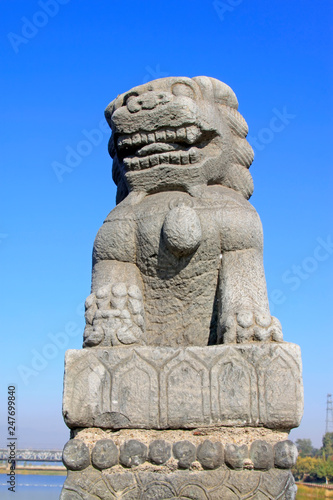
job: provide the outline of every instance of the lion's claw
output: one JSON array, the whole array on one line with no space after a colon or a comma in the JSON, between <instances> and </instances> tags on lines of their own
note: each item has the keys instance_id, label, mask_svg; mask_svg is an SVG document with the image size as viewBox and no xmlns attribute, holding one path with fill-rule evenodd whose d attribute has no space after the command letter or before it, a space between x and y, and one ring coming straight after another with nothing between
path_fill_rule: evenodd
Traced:
<instances>
[{"instance_id":1,"label":"lion's claw","mask_svg":"<svg viewBox=\"0 0 333 500\"><path fill-rule=\"evenodd\" d=\"M110 345L131 344L144 343L143 339L144 333L144 323L143 300L140 289L134 285L127 287L125 283L118 283L112 286L108 285L104 286L88 296L85 304L86 310L85 314L86 322L86 326L84 334L84 346Z\"/></svg>"},{"instance_id":2,"label":"lion's claw","mask_svg":"<svg viewBox=\"0 0 333 500\"><path fill-rule=\"evenodd\" d=\"M104 338L104 332L102 327L100 326L93 327L89 325L87 325L84 332L84 341L83 346L86 347L91 347L99 345L103 340Z\"/></svg>"},{"instance_id":3,"label":"lion's claw","mask_svg":"<svg viewBox=\"0 0 333 500\"><path fill-rule=\"evenodd\" d=\"M273 317L266 313L260 312L254 312L250 310L243 310L234 314L226 316L222 321L221 327L220 342L225 343L240 343L256 341L274 341L281 342L283 339L281 324L277 318Z\"/></svg>"}]
</instances>

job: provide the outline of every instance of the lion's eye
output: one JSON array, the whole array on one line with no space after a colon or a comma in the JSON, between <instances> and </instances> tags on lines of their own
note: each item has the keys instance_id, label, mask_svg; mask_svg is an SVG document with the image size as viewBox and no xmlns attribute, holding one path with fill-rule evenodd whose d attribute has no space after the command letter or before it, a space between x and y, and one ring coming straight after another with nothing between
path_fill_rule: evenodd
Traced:
<instances>
[{"instance_id":1,"label":"lion's eye","mask_svg":"<svg viewBox=\"0 0 333 500\"><path fill-rule=\"evenodd\" d=\"M194 99L195 97L193 89L188 85L184 83L177 83L173 85L172 89L172 93L176 96L184 96Z\"/></svg>"},{"instance_id":2,"label":"lion's eye","mask_svg":"<svg viewBox=\"0 0 333 500\"><path fill-rule=\"evenodd\" d=\"M135 113L141 110L142 100L137 93L129 95L126 96L124 100L124 106L127 106L128 110L132 113Z\"/></svg>"},{"instance_id":3,"label":"lion's eye","mask_svg":"<svg viewBox=\"0 0 333 500\"><path fill-rule=\"evenodd\" d=\"M127 93L124 97L123 102L123 104L121 105L126 106L128 101L133 97L137 97L139 94L136 92L131 92Z\"/></svg>"}]
</instances>

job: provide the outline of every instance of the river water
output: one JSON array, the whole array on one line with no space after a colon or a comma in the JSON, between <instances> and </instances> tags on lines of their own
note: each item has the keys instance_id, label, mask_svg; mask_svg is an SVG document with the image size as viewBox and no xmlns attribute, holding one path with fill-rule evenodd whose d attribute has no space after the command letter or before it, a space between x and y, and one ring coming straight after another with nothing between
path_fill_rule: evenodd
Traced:
<instances>
[{"instance_id":1,"label":"river water","mask_svg":"<svg viewBox=\"0 0 333 500\"><path fill-rule=\"evenodd\" d=\"M20 474L16 475L16 484L15 493L8 491L7 476L4 474L0 474L0 500L59 500L60 493L64 482L67 476L30 475L22 475Z\"/></svg>"}]
</instances>

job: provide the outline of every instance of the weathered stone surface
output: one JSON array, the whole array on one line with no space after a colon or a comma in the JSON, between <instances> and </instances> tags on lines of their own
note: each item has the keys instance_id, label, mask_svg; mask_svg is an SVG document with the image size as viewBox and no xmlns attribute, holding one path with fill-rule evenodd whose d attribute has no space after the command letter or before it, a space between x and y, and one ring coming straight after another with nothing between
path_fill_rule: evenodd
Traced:
<instances>
[{"instance_id":1,"label":"weathered stone surface","mask_svg":"<svg viewBox=\"0 0 333 500\"><path fill-rule=\"evenodd\" d=\"M96 237L93 255L92 292L86 300L86 326L83 346L149 345L182 346L257 341L283 341L280 321L270 316L262 258L262 229L259 216L247 200L254 189L249 169L253 159L253 150L246 140L248 129L246 122L238 112L237 97L227 85L215 79L201 76L193 78L170 77L149 82L117 97L106 109L106 118L112 130L109 148L113 161L113 178L118 187L117 206L108 216Z\"/></svg>"},{"instance_id":2,"label":"weathered stone surface","mask_svg":"<svg viewBox=\"0 0 333 500\"><path fill-rule=\"evenodd\" d=\"M153 463L159 465L163 464L169 460L171 456L171 445L165 441L163 440L154 440L149 446L149 460Z\"/></svg>"},{"instance_id":3,"label":"weathered stone surface","mask_svg":"<svg viewBox=\"0 0 333 500\"><path fill-rule=\"evenodd\" d=\"M297 460L298 452L297 448L293 442L289 440L287 440L276 444L274 447L274 460L275 466L281 468L286 469L290 468L294 466Z\"/></svg>"},{"instance_id":4,"label":"weathered stone surface","mask_svg":"<svg viewBox=\"0 0 333 500\"><path fill-rule=\"evenodd\" d=\"M245 469L267 470L274 467L273 452L274 445L275 467L282 468L290 468L294 465L297 455L296 446L289 440L278 441L281 433L276 433L275 440L270 442L263 439L256 439L257 429L253 428L244 428L244 435L245 443L236 445L237 434L233 433L229 439L220 434L220 428L202 431L180 430L153 431L128 429L117 432L102 431L98 429L81 429L76 435L66 446L67 456L82 455L82 448L86 458L83 468L89 465L89 452L88 445L91 450L91 461L93 466L101 470L110 469L115 466L117 472L122 467L137 467L137 470L145 470L153 465L158 465L159 473L169 473L170 469L175 470L176 462L178 467L182 469L193 467L197 471L201 464L203 469L210 470L216 469L222 466L223 469L230 468L238 470ZM72 469L71 461L67 468ZM122 454L119 461L119 450ZM226 458L224 463L224 447ZM112 439L108 438L107 435L112 435Z\"/></svg>"},{"instance_id":5,"label":"weathered stone surface","mask_svg":"<svg viewBox=\"0 0 333 500\"><path fill-rule=\"evenodd\" d=\"M198 446L197 453L197 459L205 469L214 469L220 466L223 462L223 447L221 443L217 442L213 442L206 440Z\"/></svg>"},{"instance_id":6,"label":"weathered stone surface","mask_svg":"<svg viewBox=\"0 0 333 500\"><path fill-rule=\"evenodd\" d=\"M303 409L303 396L300 351L297 345L286 343L250 343L241 345L176 348L156 347L116 348L99 348L67 351L65 373L63 412L66 423L71 428L96 426L113 429L124 428L192 428L200 426L227 425L265 426L270 428L289 429L299 425Z\"/></svg>"},{"instance_id":7,"label":"weathered stone surface","mask_svg":"<svg viewBox=\"0 0 333 500\"><path fill-rule=\"evenodd\" d=\"M249 455L255 469L264 470L268 470L274 466L274 459L273 448L270 444L266 442L261 440L257 440L252 443L250 449L250 453Z\"/></svg>"},{"instance_id":8,"label":"weathered stone surface","mask_svg":"<svg viewBox=\"0 0 333 500\"><path fill-rule=\"evenodd\" d=\"M90 465L90 454L88 446L82 441L77 439L72 439L66 443L63 452L63 462L66 467L70 470L80 471L84 469Z\"/></svg>"},{"instance_id":9,"label":"weathered stone surface","mask_svg":"<svg viewBox=\"0 0 333 500\"><path fill-rule=\"evenodd\" d=\"M262 441L246 440L240 447L235 440L225 446L225 464L221 442L202 438L201 442L170 437L171 429L216 428L231 426L288 430L300 423L303 407L300 352L296 345L283 343L281 324L270 314L263 265L263 236L259 216L248 201L254 189L249 169L253 159L253 151L247 141L247 124L239 113L236 96L228 86L212 78L203 77L189 78L171 77L150 82L117 97L106 109L106 118L112 130L109 151L113 159L113 177L117 187L117 206L108 216L96 237L93 253L92 290L86 301L84 351L69 351L66 356L63 413L68 427L78 430L96 426L102 429L128 429L133 433L123 440L119 433L111 432L115 442L87 440L92 453L92 466L87 445L76 438L66 445L63 457L70 472L61 496L62 500L131 499L154 500L171 498L205 500L254 498L259 500L295 497L295 486L289 471L284 470L294 459L294 450L289 444L275 445L275 470L272 446ZM161 429L170 436L165 440L136 439L138 429Z\"/></svg>"},{"instance_id":10,"label":"weathered stone surface","mask_svg":"<svg viewBox=\"0 0 333 500\"><path fill-rule=\"evenodd\" d=\"M225 448L225 461L227 465L233 469L243 469L244 463L249 457L249 453L248 446L244 445L239 446L232 444L227 444Z\"/></svg>"},{"instance_id":11,"label":"weathered stone surface","mask_svg":"<svg viewBox=\"0 0 333 500\"><path fill-rule=\"evenodd\" d=\"M195 211L191 207L185 206L179 206L171 209L164 221L162 229L163 238L169 250L174 254L179 256L193 253L200 244L202 237L201 223Z\"/></svg>"},{"instance_id":12,"label":"weathered stone surface","mask_svg":"<svg viewBox=\"0 0 333 500\"><path fill-rule=\"evenodd\" d=\"M178 466L185 469L190 468L191 464L196 460L196 447L190 442L185 440L178 442L173 445L173 453L174 457L178 460Z\"/></svg>"},{"instance_id":13,"label":"weathered stone surface","mask_svg":"<svg viewBox=\"0 0 333 500\"><path fill-rule=\"evenodd\" d=\"M99 469L104 469L112 467L118 463L119 452L117 447L111 439L107 439L97 441L92 451L92 455L91 457L93 465Z\"/></svg>"},{"instance_id":14,"label":"weathered stone surface","mask_svg":"<svg viewBox=\"0 0 333 500\"><path fill-rule=\"evenodd\" d=\"M147 460L147 447L141 442L137 440L133 439L126 442L121 446L119 459L120 463L126 467L132 467L137 466L143 463Z\"/></svg>"},{"instance_id":15,"label":"weathered stone surface","mask_svg":"<svg viewBox=\"0 0 333 500\"><path fill-rule=\"evenodd\" d=\"M197 429L166 429L160 430L152 429L148 430L143 428L139 429L132 429L132 428L116 430L96 428L81 428L72 431L73 438L80 439L90 446L102 439L112 439L118 447L126 441L130 439L136 439L141 441L149 447L150 443L156 440L163 440L170 443L186 440L193 442L197 447L207 439L213 442L220 442L224 445L228 443L232 443L238 445L245 444L249 446L256 440L262 440L267 442L274 446L277 442L288 440L288 431L272 429L261 427L239 426L215 426L211 428L207 427Z\"/></svg>"},{"instance_id":16,"label":"weathered stone surface","mask_svg":"<svg viewBox=\"0 0 333 500\"><path fill-rule=\"evenodd\" d=\"M166 474L158 474L146 471L133 471L122 473L102 473L92 467L81 472L70 472L65 482L60 500L160 500L173 499L212 500L241 500L245 498L252 498L263 500L273 500L282 499L291 500L295 498L296 489L292 475L289 471L275 469L268 471L228 471L221 468L211 471L203 471L197 472L184 470Z\"/></svg>"}]
</instances>

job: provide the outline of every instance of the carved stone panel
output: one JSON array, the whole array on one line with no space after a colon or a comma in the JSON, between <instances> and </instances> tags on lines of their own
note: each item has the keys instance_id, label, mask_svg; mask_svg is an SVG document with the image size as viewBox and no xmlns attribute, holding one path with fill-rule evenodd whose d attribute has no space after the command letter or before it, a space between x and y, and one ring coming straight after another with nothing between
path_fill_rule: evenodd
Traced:
<instances>
[{"instance_id":1,"label":"carved stone panel","mask_svg":"<svg viewBox=\"0 0 333 500\"><path fill-rule=\"evenodd\" d=\"M218 360L214 365L212 369L212 405L215 419L225 424L234 423L242 424L245 420L248 424L255 424L258 420L257 407L256 403L257 399L257 378L254 367L236 350L232 349Z\"/></svg>"},{"instance_id":2,"label":"carved stone panel","mask_svg":"<svg viewBox=\"0 0 333 500\"><path fill-rule=\"evenodd\" d=\"M177 471L169 474L155 473L147 471L130 471L122 473L103 473L91 467L82 472L70 471L59 500L108 500L112 499L133 500L165 500L169 499L216 500L240 500L247 498L266 500L288 499L293 500L297 489L290 471L274 469L267 471L232 471L221 468L214 471Z\"/></svg>"},{"instance_id":3,"label":"carved stone panel","mask_svg":"<svg viewBox=\"0 0 333 500\"><path fill-rule=\"evenodd\" d=\"M299 347L293 344L251 344L242 345L177 348L154 347L87 349L67 352L66 359L63 411L66 423L70 428L99 426L103 428L153 428L157 429L180 428L193 428L201 426L232 425L265 426L270 428L289 429L298 425L302 414L303 396Z\"/></svg>"},{"instance_id":4,"label":"carved stone panel","mask_svg":"<svg viewBox=\"0 0 333 500\"><path fill-rule=\"evenodd\" d=\"M112 371L113 381L111 407L113 411L118 412L125 415L131 422L135 421L138 427L146 426L148 421L153 427L158 420L158 395L159 391L156 371L153 366L135 353L131 357L126 359L114 367Z\"/></svg>"}]
</instances>

